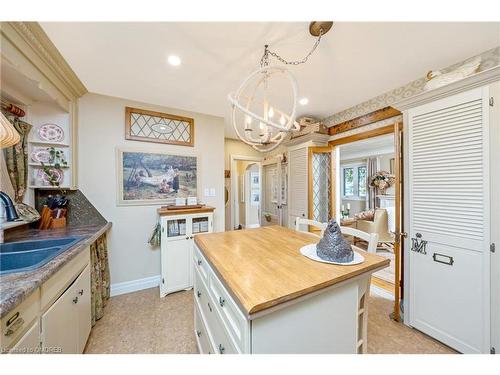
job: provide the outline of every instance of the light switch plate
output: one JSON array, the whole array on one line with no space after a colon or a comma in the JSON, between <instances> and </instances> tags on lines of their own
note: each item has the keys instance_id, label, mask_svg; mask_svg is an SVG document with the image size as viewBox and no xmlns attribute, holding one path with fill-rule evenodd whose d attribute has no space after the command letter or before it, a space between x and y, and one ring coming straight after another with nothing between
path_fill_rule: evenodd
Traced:
<instances>
[{"instance_id":1,"label":"light switch plate","mask_svg":"<svg viewBox=\"0 0 500 375\"><path fill-rule=\"evenodd\" d=\"M215 197L216 195L215 188L210 188L210 195L211 197Z\"/></svg>"},{"instance_id":2,"label":"light switch plate","mask_svg":"<svg viewBox=\"0 0 500 375\"><path fill-rule=\"evenodd\" d=\"M204 195L205 197L209 197L210 196L210 192L209 188L205 188L204 191Z\"/></svg>"}]
</instances>

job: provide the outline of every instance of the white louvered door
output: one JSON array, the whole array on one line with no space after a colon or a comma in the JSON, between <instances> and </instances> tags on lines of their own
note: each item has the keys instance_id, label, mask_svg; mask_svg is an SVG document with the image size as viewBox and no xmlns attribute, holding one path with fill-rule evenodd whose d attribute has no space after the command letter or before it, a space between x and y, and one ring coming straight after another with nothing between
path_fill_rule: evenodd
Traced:
<instances>
[{"instance_id":1,"label":"white louvered door","mask_svg":"<svg viewBox=\"0 0 500 375\"><path fill-rule=\"evenodd\" d=\"M291 228L295 228L295 218L298 217L308 218L308 148L306 147L305 147L289 151L289 184L288 189L289 193L288 202L288 213L289 217L288 224Z\"/></svg>"},{"instance_id":2,"label":"white louvered door","mask_svg":"<svg viewBox=\"0 0 500 375\"><path fill-rule=\"evenodd\" d=\"M489 196L488 119L488 88L478 88L408 110L409 157L408 162L409 180L406 186L409 197L409 292L409 324L461 352L468 353L489 352L489 321L490 317L489 298ZM415 242L427 241L425 250L411 245Z\"/></svg>"}]
</instances>

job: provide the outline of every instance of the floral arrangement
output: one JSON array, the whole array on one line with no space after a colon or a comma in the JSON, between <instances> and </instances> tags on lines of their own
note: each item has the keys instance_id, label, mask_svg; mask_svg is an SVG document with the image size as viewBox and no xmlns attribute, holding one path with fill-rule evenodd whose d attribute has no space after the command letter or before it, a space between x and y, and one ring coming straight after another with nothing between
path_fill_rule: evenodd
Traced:
<instances>
[{"instance_id":1,"label":"floral arrangement","mask_svg":"<svg viewBox=\"0 0 500 375\"><path fill-rule=\"evenodd\" d=\"M383 192L388 188L395 184L395 176L385 171L380 171L371 177L371 180L370 185L379 189Z\"/></svg>"}]
</instances>

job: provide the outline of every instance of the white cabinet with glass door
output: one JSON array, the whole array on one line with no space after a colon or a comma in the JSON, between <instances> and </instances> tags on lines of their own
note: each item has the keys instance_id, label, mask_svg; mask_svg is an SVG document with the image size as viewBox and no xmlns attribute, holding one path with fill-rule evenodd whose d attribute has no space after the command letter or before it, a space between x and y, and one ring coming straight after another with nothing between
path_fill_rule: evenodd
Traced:
<instances>
[{"instance_id":1,"label":"white cabinet with glass door","mask_svg":"<svg viewBox=\"0 0 500 375\"><path fill-rule=\"evenodd\" d=\"M182 213L176 213L175 210L164 210L160 209L159 213L161 216L161 271L160 296L163 297L170 293L182 290L186 290L193 287L193 272L192 265L194 236L203 234L213 232L213 208L205 207L199 210L195 209L191 210L182 210Z\"/></svg>"}]
</instances>

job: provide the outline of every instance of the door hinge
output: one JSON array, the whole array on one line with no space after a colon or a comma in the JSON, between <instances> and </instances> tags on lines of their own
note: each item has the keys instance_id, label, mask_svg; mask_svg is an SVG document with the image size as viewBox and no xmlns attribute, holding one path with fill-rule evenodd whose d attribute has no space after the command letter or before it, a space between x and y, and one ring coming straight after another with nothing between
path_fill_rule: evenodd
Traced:
<instances>
[{"instance_id":1,"label":"door hinge","mask_svg":"<svg viewBox=\"0 0 500 375\"><path fill-rule=\"evenodd\" d=\"M162 225L161 230L163 233L164 231L164 227Z\"/></svg>"},{"instance_id":2,"label":"door hinge","mask_svg":"<svg viewBox=\"0 0 500 375\"><path fill-rule=\"evenodd\" d=\"M489 106L493 107L494 105L494 99L495 98L491 97L489 99Z\"/></svg>"},{"instance_id":3,"label":"door hinge","mask_svg":"<svg viewBox=\"0 0 500 375\"><path fill-rule=\"evenodd\" d=\"M495 243L491 243L490 246L490 252L495 253L496 248Z\"/></svg>"},{"instance_id":4,"label":"door hinge","mask_svg":"<svg viewBox=\"0 0 500 375\"><path fill-rule=\"evenodd\" d=\"M494 347L491 347L490 352L490 354L496 354L496 351Z\"/></svg>"}]
</instances>

